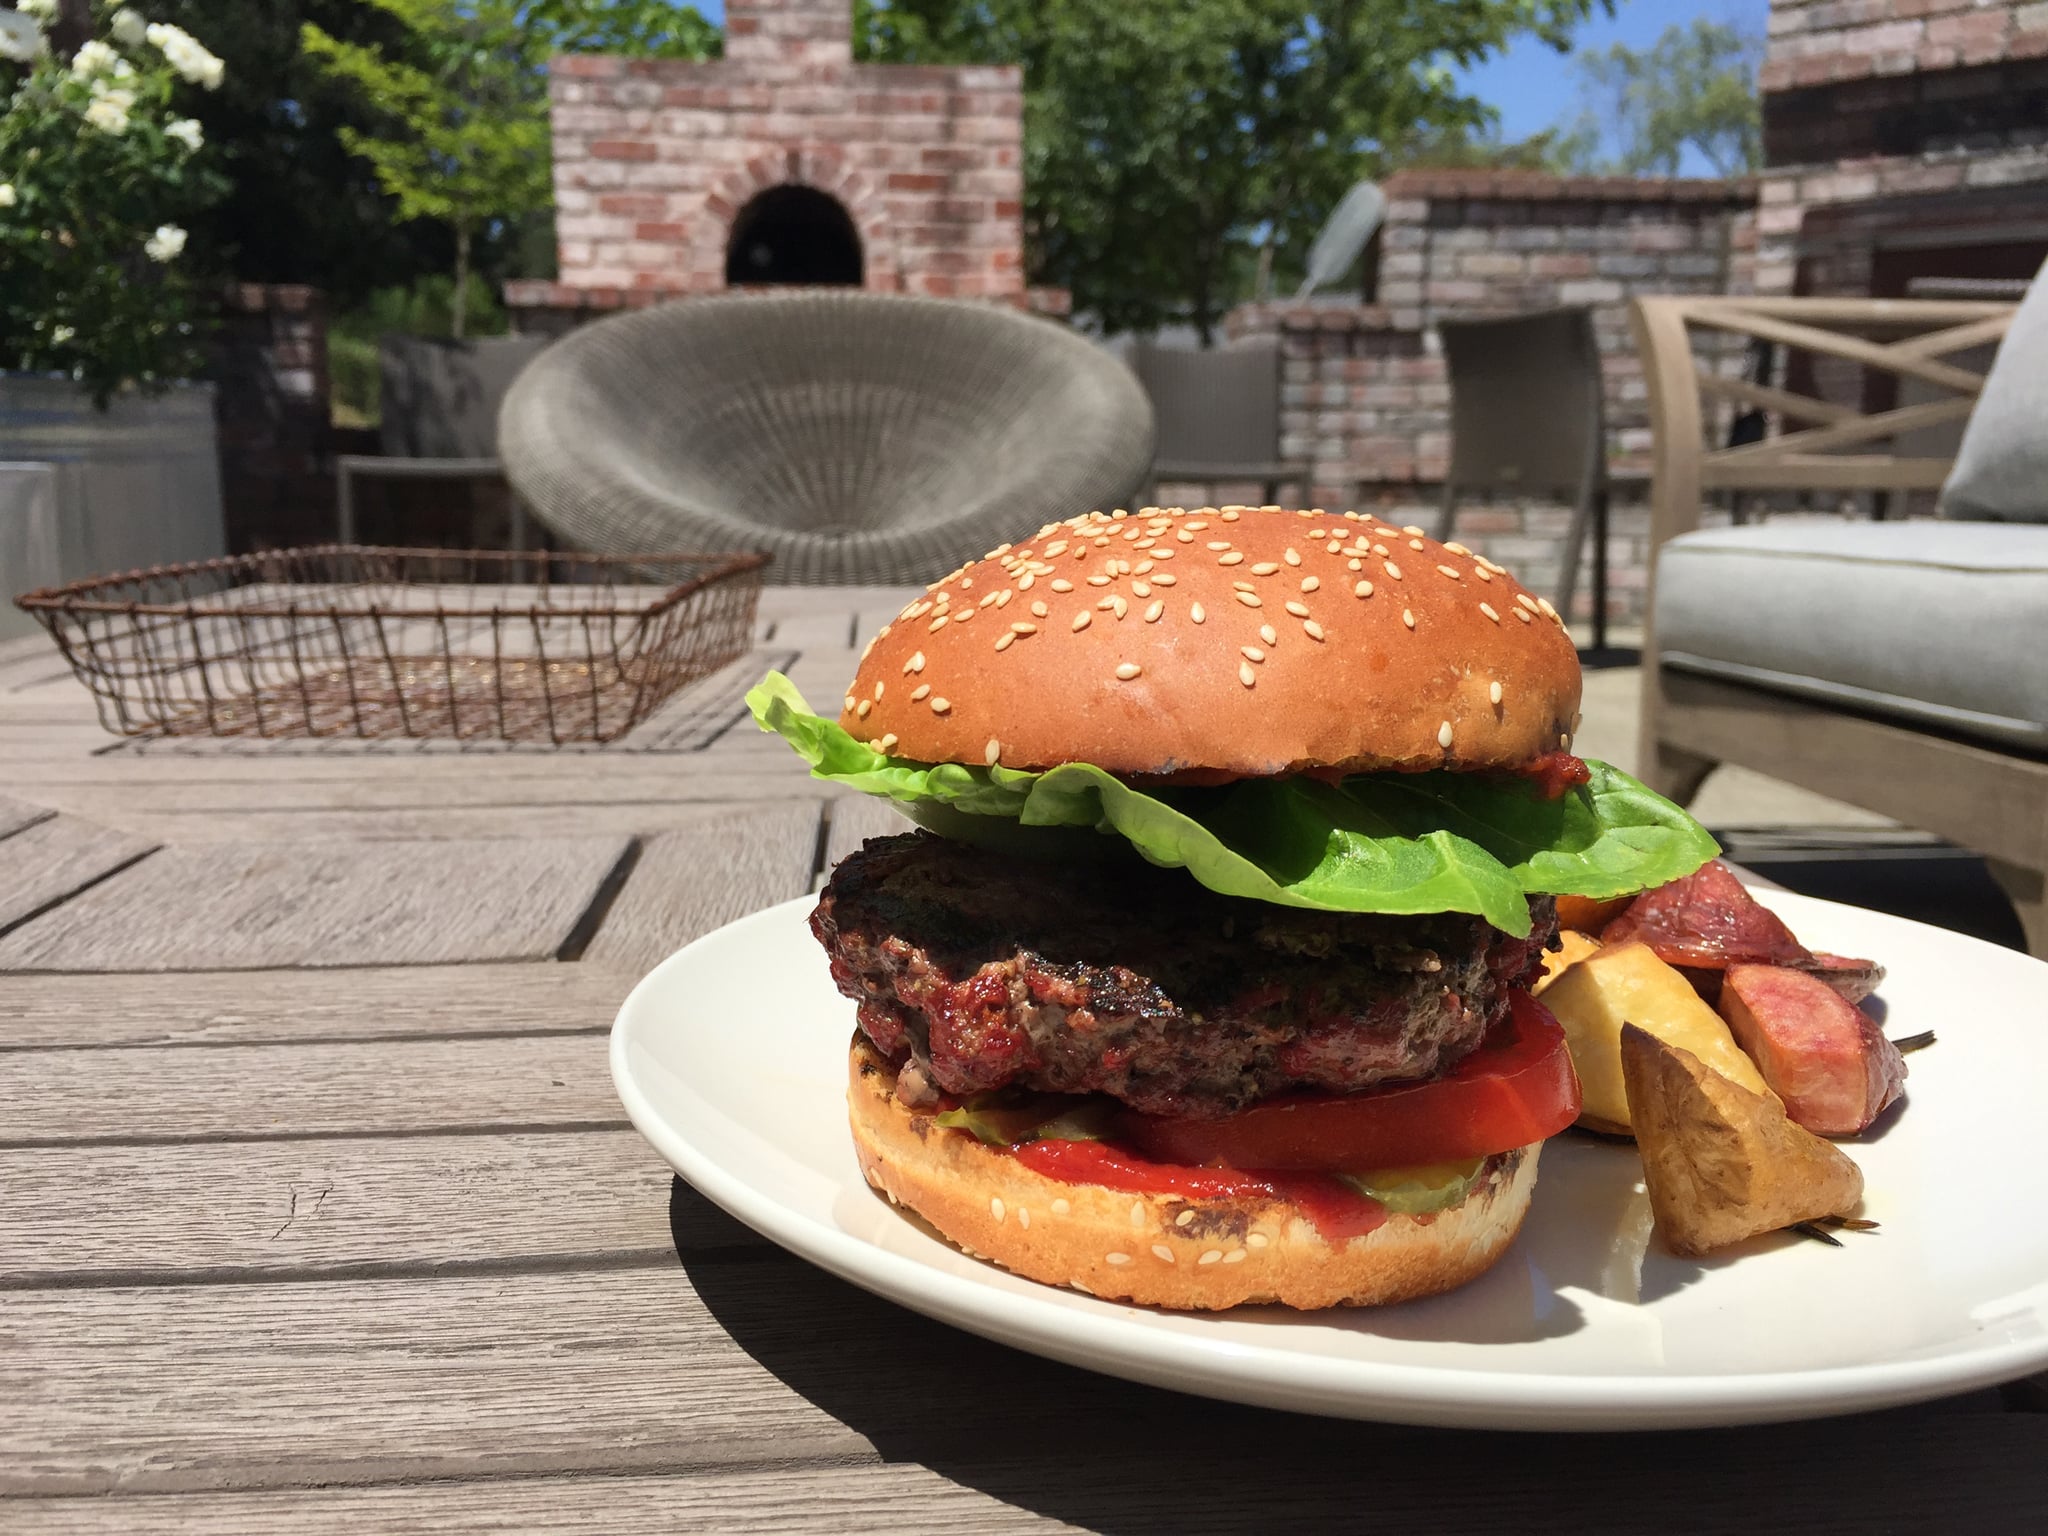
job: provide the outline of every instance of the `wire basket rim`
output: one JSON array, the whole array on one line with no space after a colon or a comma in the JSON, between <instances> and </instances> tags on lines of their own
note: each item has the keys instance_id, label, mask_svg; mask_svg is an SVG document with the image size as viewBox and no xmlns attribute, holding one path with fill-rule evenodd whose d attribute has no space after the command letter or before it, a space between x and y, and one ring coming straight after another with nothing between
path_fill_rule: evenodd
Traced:
<instances>
[{"instance_id":1,"label":"wire basket rim","mask_svg":"<svg viewBox=\"0 0 2048 1536\"><path fill-rule=\"evenodd\" d=\"M378 618L401 612L378 604L230 603L189 599L176 603L109 600L88 595L120 584L255 569L264 561L313 556L398 557L418 559L477 559L502 562L535 561L613 568L667 562L713 563L694 577L666 589L660 598L648 605L581 608L574 612L594 617L653 618L713 584L765 568L774 557L766 552L662 551L617 556L558 551L508 551L325 543L106 573L18 595L15 606L40 618L62 615L117 615L183 618L217 615L280 618L313 616ZM503 605L454 609L464 617L560 616L565 610L537 604L525 607Z\"/></svg>"}]
</instances>

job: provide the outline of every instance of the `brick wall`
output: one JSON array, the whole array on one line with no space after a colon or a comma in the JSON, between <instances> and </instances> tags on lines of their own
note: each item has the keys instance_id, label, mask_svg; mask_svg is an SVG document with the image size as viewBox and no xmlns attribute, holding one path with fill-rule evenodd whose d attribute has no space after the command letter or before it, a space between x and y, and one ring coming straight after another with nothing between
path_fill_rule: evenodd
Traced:
<instances>
[{"instance_id":1,"label":"brick wall","mask_svg":"<svg viewBox=\"0 0 2048 1536\"><path fill-rule=\"evenodd\" d=\"M509 285L511 303L587 312L724 289L728 238L735 218L756 194L787 183L808 186L834 197L851 217L861 240L865 286L880 290L1025 302L1022 250L1022 76L1014 67L936 67L853 64L848 0L755 0L727 7L727 58L705 62L579 56L556 60L550 85L559 266L557 282Z\"/></svg>"},{"instance_id":2,"label":"brick wall","mask_svg":"<svg viewBox=\"0 0 2048 1536\"><path fill-rule=\"evenodd\" d=\"M207 376L216 383L216 416L228 545L232 552L319 542L333 538L335 495L328 457L331 451L326 302L319 290L297 285L238 284L225 292Z\"/></svg>"},{"instance_id":3,"label":"brick wall","mask_svg":"<svg viewBox=\"0 0 2048 1536\"><path fill-rule=\"evenodd\" d=\"M1282 456L1313 465L1315 502L1328 506L1370 504L1434 527L1433 503L1447 460L1449 387L1432 327L1440 317L1509 313L1569 304L1591 304L1606 377L1610 460L1622 475L1610 546L1612 611L1625 621L1641 611L1646 520L1635 506L1649 447L1644 386L1628 328L1625 300L1634 293L1745 291L1750 284L1754 234L1753 192L1748 182L1566 178L1519 172L1444 171L1390 177L1376 304L1249 305L1230 316L1232 335L1279 334L1283 353ZM1546 591L1554 586L1567 509L1540 502L1462 508L1458 536ZM1591 602L1582 579L1579 613Z\"/></svg>"}]
</instances>

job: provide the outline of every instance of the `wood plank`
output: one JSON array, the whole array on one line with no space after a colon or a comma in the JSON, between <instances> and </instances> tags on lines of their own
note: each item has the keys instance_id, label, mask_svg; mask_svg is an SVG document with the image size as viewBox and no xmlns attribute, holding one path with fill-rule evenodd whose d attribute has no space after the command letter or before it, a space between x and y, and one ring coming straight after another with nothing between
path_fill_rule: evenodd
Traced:
<instances>
[{"instance_id":1,"label":"wood plank","mask_svg":"<svg viewBox=\"0 0 2048 1536\"><path fill-rule=\"evenodd\" d=\"M61 815L35 822L0 843L0 866L6 873L0 884L0 934L149 855L158 846L151 841L76 817Z\"/></svg>"},{"instance_id":2,"label":"wood plank","mask_svg":"<svg viewBox=\"0 0 2048 1536\"><path fill-rule=\"evenodd\" d=\"M80 1142L179 1142L225 1137L259 1138L621 1127L626 1119L611 1084L603 1035L578 1034L394 1042L67 1050L20 1049L0 1052L1 1146L53 1145Z\"/></svg>"},{"instance_id":3,"label":"wood plank","mask_svg":"<svg viewBox=\"0 0 2048 1536\"><path fill-rule=\"evenodd\" d=\"M5 795L0 795L0 839L4 839L51 817L55 813L48 807L31 803Z\"/></svg>"},{"instance_id":4,"label":"wood plank","mask_svg":"<svg viewBox=\"0 0 2048 1536\"><path fill-rule=\"evenodd\" d=\"M590 964L516 963L342 970L313 977L295 969L135 976L116 973L0 976L0 1061L8 1049L44 1047L203 1046L509 1036L607 1030L633 979Z\"/></svg>"},{"instance_id":5,"label":"wood plank","mask_svg":"<svg viewBox=\"0 0 2048 1536\"><path fill-rule=\"evenodd\" d=\"M861 795L837 800L831 804L825 861L827 871L860 847L865 839L895 835L914 829L914 823L892 802L873 796Z\"/></svg>"},{"instance_id":6,"label":"wood plank","mask_svg":"<svg viewBox=\"0 0 2048 1536\"><path fill-rule=\"evenodd\" d=\"M549 958L564 944L627 849L616 837L530 838L512 841L365 843L344 847L269 843L169 849L0 939L0 968L85 971L344 966Z\"/></svg>"},{"instance_id":7,"label":"wood plank","mask_svg":"<svg viewBox=\"0 0 2048 1536\"><path fill-rule=\"evenodd\" d=\"M12 1292L5 1300L9 1336L35 1345L0 1352L0 1493L87 1493L265 1487L585 1469L681 1469L823 1457L873 1461L870 1442L784 1385L730 1339L671 1259L657 1267L403 1281L364 1280Z\"/></svg>"},{"instance_id":8,"label":"wood plank","mask_svg":"<svg viewBox=\"0 0 2048 1536\"><path fill-rule=\"evenodd\" d=\"M0 1519L19 1518L25 1529L60 1536L204 1533L208 1536L363 1536L363 1532L401 1530L426 1536L476 1536L514 1531L562 1536L750 1536L797 1531L968 1536L1084 1530L919 1465L811 1465L754 1469L714 1468L688 1475L527 1478L345 1489L290 1489L277 1492L25 1500L0 1507Z\"/></svg>"},{"instance_id":9,"label":"wood plank","mask_svg":"<svg viewBox=\"0 0 2048 1536\"><path fill-rule=\"evenodd\" d=\"M0 1288L351 1274L416 1274L435 1269L668 1255L674 1247L667 1213L673 1174L637 1132L614 1132L0 1150Z\"/></svg>"},{"instance_id":10,"label":"wood plank","mask_svg":"<svg viewBox=\"0 0 2048 1536\"><path fill-rule=\"evenodd\" d=\"M1701 1530L1796 1516L1800 1531L1861 1536L1874 1529L2040 1530L2048 1416L1997 1413L1997 1395L1840 1421L1649 1437L1460 1434L1320 1420L1191 1399L1036 1360L913 1315L775 1252L649 1268L485 1277L16 1292L7 1297L7 1327L33 1350L0 1352L0 1491L33 1494L277 1488L559 1474L805 1469L829 1479L852 1467L919 1462L1018 1504L1098 1529L1214 1530L1359 1528L1625 1532L1678 1498ZM970 1401L972 1387L1000 1384L999 1410ZM1371 1465L1371 1498L1360 1505L1358 1466ZM473 1493L488 1508L501 1484Z\"/></svg>"},{"instance_id":11,"label":"wood plank","mask_svg":"<svg viewBox=\"0 0 2048 1536\"><path fill-rule=\"evenodd\" d=\"M767 808L721 813L701 827L663 834L647 842L624 887L582 959L636 974L645 972L686 943L736 919L808 890L819 843L820 803L805 801Z\"/></svg>"}]
</instances>

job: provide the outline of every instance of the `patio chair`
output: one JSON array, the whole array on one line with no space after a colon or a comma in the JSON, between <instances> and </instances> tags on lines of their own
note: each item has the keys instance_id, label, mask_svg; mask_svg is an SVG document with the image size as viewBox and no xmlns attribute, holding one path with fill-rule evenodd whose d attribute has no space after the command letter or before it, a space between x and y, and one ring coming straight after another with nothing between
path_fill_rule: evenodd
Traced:
<instances>
[{"instance_id":1,"label":"patio chair","mask_svg":"<svg viewBox=\"0 0 2048 1536\"><path fill-rule=\"evenodd\" d=\"M769 551L773 580L794 583L925 583L1054 519L1129 504L1144 489L1154 444L1150 409L1128 370L1072 332L1002 307L839 290L684 300L603 320L568 335L517 380L500 413L500 441L511 482L545 525L583 549L618 554L681 549Z\"/></svg>"},{"instance_id":2,"label":"patio chair","mask_svg":"<svg viewBox=\"0 0 2048 1536\"><path fill-rule=\"evenodd\" d=\"M2048 293L2036 293L2026 346L2016 328L1990 375L2009 403L2001 407L1979 372L1955 364L2015 325L2009 303L1850 299L1641 298L1631 312L1648 379L1655 445L1651 613L1643 653L1639 771L1654 788L1685 802L1717 764L1735 763L1919 827L1979 853L2014 904L2033 953L2048 958L2048 673L2039 662L2039 637L2048 627L2048 453L2038 429L2048 368ZM1699 331L1751 336L1902 377L1935 395L1875 413L1697 366L1692 342ZM1701 496L1713 490L1932 491L1945 486L1944 511L1954 520L1791 519L1700 531ZM1789 426L1777 437L1708 450L1703 401L1764 407ZM1922 432L1968 418L1960 454L1900 452Z\"/></svg>"},{"instance_id":3,"label":"patio chair","mask_svg":"<svg viewBox=\"0 0 2048 1536\"><path fill-rule=\"evenodd\" d=\"M379 341L380 402L379 455L339 455L336 460L339 539L345 544L359 541L355 482L360 479L486 479L502 477L504 470L495 448L498 410L515 377L549 344L544 337L501 337L458 340L392 334ZM510 546L515 551L525 547L524 507L513 497Z\"/></svg>"},{"instance_id":4,"label":"patio chair","mask_svg":"<svg viewBox=\"0 0 2048 1536\"><path fill-rule=\"evenodd\" d=\"M1293 485L1306 501L1313 473L1310 464L1281 457L1281 359L1277 338L1256 338L1215 349L1163 346L1140 337L1130 344L1126 358L1150 400L1157 427L1157 455L1152 470L1152 499L1163 482L1194 483L1207 489L1226 482L1258 483L1264 503L1276 502L1281 485Z\"/></svg>"},{"instance_id":5,"label":"patio chair","mask_svg":"<svg viewBox=\"0 0 2048 1536\"><path fill-rule=\"evenodd\" d=\"M1436 537L1452 541L1458 506L1467 495L1549 498L1571 506L1554 603L1568 617L1590 526L1593 539L1593 634L1595 650L1606 648L1606 570L1609 482L1601 362L1589 308L1572 306L1508 316L1441 320L1438 325L1450 386L1450 452Z\"/></svg>"}]
</instances>

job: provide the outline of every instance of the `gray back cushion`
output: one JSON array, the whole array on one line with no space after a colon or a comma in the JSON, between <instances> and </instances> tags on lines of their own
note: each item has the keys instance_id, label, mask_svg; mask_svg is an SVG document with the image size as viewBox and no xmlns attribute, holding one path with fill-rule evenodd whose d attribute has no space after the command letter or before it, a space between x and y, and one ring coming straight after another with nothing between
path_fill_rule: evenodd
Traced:
<instances>
[{"instance_id":1,"label":"gray back cushion","mask_svg":"<svg viewBox=\"0 0 2048 1536\"><path fill-rule=\"evenodd\" d=\"M2037 274L1997 354L1976 407L1968 421L1956 462L1942 493L1942 511L1951 518L2048 521L2048 281Z\"/></svg>"}]
</instances>

